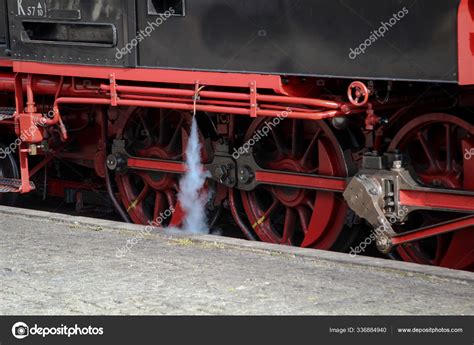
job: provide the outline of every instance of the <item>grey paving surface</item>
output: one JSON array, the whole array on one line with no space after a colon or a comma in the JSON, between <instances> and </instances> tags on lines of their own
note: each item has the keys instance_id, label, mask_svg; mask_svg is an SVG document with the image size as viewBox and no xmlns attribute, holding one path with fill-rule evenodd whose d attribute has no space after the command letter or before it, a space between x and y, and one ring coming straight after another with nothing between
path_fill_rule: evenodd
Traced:
<instances>
[{"instance_id":1,"label":"grey paving surface","mask_svg":"<svg viewBox=\"0 0 474 345\"><path fill-rule=\"evenodd\" d=\"M74 219L40 212L24 211L0 207L0 314L230 314L234 315L263 314L310 314L315 315L404 314L474 314L474 274L434 268L427 270L417 265L398 263L379 259L361 258L352 259L342 254L280 247L231 239L163 234L153 234L135 244L128 254L120 258L115 253L136 235L138 226L80 218ZM74 222L62 224L58 221Z\"/></svg>"}]
</instances>

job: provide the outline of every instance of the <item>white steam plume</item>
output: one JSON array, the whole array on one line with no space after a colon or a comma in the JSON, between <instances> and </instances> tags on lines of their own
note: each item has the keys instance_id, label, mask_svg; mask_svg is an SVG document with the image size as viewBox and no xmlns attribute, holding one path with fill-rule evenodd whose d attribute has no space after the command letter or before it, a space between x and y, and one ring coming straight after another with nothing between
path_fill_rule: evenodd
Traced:
<instances>
[{"instance_id":1,"label":"white steam plume","mask_svg":"<svg viewBox=\"0 0 474 345\"><path fill-rule=\"evenodd\" d=\"M199 141L198 128L195 116L193 116L190 136L188 140L186 151L186 161L187 171L180 182L180 191L178 197L180 204L184 211L185 215L182 227L183 231L194 233L209 233L209 229L207 223L205 207L207 200L207 194L203 189L208 173L204 171L201 162L201 146Z\"/></svg>"}]
</instances>

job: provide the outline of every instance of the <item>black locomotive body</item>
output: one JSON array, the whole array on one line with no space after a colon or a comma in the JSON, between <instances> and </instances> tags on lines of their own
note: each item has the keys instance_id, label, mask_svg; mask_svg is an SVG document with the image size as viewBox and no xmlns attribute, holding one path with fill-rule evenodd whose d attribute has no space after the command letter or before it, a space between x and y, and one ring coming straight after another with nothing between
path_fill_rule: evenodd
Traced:
<instances>
[{"instance_id":1,"label":"black locomotive body","mask_svg":"<svg viewBox=\"0 0 474 345\"><path fill-rule=\"evenodd\" d=\"M54 63L217 71L252 72L268 74L373 79L414 80L450 82L457 82L457 15L459 1L430 0L340 1L312 0L246 0L226 2L218 0L140 0L136 2L121 0L95 1L89 0L67 1L8 0L8 17L11 40L12 57L16 60L37 61Z\"/></svg>"}]
</instances>

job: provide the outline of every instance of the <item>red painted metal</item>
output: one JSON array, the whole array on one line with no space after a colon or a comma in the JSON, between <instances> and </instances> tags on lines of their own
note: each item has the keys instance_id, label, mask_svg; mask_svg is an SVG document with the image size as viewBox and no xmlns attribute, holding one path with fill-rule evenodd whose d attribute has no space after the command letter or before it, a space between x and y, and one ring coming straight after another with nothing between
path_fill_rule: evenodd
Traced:
<instances>
[{"instance_id":1,"label":"red painted metal","mask_svg":"<svg viewBox=\"0 0 474 345\"><path fill-rule=\"evenodd\" d=\"M29 123L37 126L35 131L36 135L35 141L25 141L28 142L39 142L43 140L41 128L43 126L51 126L58 125L60 129L61 137L62 141L66 141L68 137L67 131L63 122L60 114L57 108L53 108L53 117L51 118L43 116L43 114L37 114L36 104L34 99L34 95L32 83L32 75L28 75L27 80L26 88L27 92L27 106L25 110L26 114L22 114L23 109L17 109L17 113L21 116L26 115L30 117ZM59 79L61 80L55 93L56 97L59 95L63 85L63 76ZM20 123L20 128L22 131L28 128L21 128L21 121Z\"/></svg>"},{"instance_id":2,"label":"red painted metal","mask_svg":"<svg viewBox=\"0 0 474 345\"><path fill-rule=\"evenodd\" d=\"M451 232L460 230L468 228L474 226L474 216L464 218L443 224L428 227L411 232L400 234L395 237L391 238L392 245L399 245L410 242L417 241L431 237L437 236Z\"/></svg>"},{"instance_id":3,"label":"red painted metal","mask_svg":"<svg viewBox=\"0 0 474 345\"><path fill-rule=\"evenodd\" d=\"M61 77L56 76L52 77L50 76L32 75L31 80L31 86L35 93L42 95L55 95L59 88ZM63 86L60 91L62 96L77 97L95 97L99 96L100 90L98 84L88 89L78 89L73 78L63 78L64 80ZM0 91L9 92L15 92L15 73L0 72ZM28 76L19 74L22 81L23 92L27 92L27 82Z\"/></svg>"},{"instance_id":4,"label":"red painted metal","mask_svg":"<svg viewBox=\"0 0 474 345\"><path fill-rule=\"evenodd\" d=\"M125 174L116 174L116 180L122 202L130 217L137 224L151 224L159 217L160 213L174 208L173 216L166 219L160 226L180 223L183 216L177 203L178 179L177 174L184 173L186 168L182 161L183 160L184 135L186 123L185 114L173 116L162 116L161 111L155 114L138 109L126 115L126 122L116 135L121 138L125 132L137 133L137 128L149 132L151 141L143 148L132 153L137 157L128 158L128 164L131 169ZM161 136L173 129L174 133L182 136L183 138L174 140L172 146L161 142ZM148 123L155 123L165 126L165 131L152 131L144 126ZM133 141L135 139L129 135L128 139Z\"/></svg>"},{"instance_id":5,"label":"red painted metal","mask_svg":"<svg viewBox=\"0 0 474 345\"><path fill-rule=\"evenodd\" d=\"M0 58L0 67L13 67L13 61L10 59L4 58Z\"/></svg>"},{"instance_id":6,"label":"red painted metal","mask_svg":"<svg viewBox=\"0 0 474 345\"><path fill-rule=\"evenodd\" d=\"M26 89L27 96L27 100L25 112L28 113L36 113L37 111L34 100L34 95L32 87L32 76L31 74L27 76ZM23 109L16 109L19 111L23 111Z\"/></svg>"},{"instance_id":7,"label":"red painted metal","mask_svg":"<svg viewBox=\"0 0 474 345\"><path fill-rule=\"evenodd\" d=\"M318 120L360 112L363 109L353 109L347 104L318 99L295 97L264 95L258 95L256 87L251 86L249 94L228 92L208 91L203 90L199 92L200 99L195 110L209 112L242 115L247 115L251 117L263 116L268 117L282 117L282 111L286 111L289 118L294 118L314 120ZM194 102L192 99L196 92L192 90L163 88L128 86L117 85L113 88L119 95L121 99L117 100L117 104L122 105L130 105L129 100L135 101L134 105L138 104L136 100L142 100L141 105L149 107L157 107L167 109L190 110L194 110ZM205 100L204 99L208 99L248 101L245 107L238 107L232 106L221 101ZM265 109L265 105L260 102L265 102L286 104L287 108L280 106L278 111L274 110ZM152 99L149 95L188 97L188 99L170 98L163 97ZM105 92L111 93L111 85L101 85L101 90ZM314 107L318 109L288 108L292 105ZM233 103L233 105L242 105L239 103ZM256 85L256 81L250 84ZM227 108L221 105L229 105ZM210 105L202 105L206 103ZM122 92L126 94L120 94Z\"/></svg>"},{"instance_id":8,"label":"red painted metal","mask_svg":"<svg viewBox=\"0 0 474 345\"><path fill-rule=\"evenodd\" d=\"M46 119L46 125L50 126L58 124L64 141L68 137L57 106L64 103L75 104L99 104L115 106L136 106L193 111L195 107L186 100L179 102L176 98L164 98L160 101L156 100L136 99L119 99L119 93L124 92L143 97L147 95L164 95L186 97L194 97L194 90L129 86L121 86L116 84L116 80L123 75L123 69L110 69L114 72L108 74L109 85L101 85L100 90L109 93L109 101L101 97L99 89L79 90L75 87L75 81L71 78L70 84L64 84L64 78L70 66L62 66L61 72L57 71L61 78L59 82L39 78L29 74L23 88L25 88L28 96L27 113L33 114L35 109L33 90L38 93L52 94L63 97L55 100L54 115L53 119ZM280 117L284 108L280 106L278 110L272 107L273 105L259 107L260 102L278 103L317 108L312 110L299 108L291 109L288 117L292 118L318 120L346 115L362 111L361 109L353 109L347 104L318 99L282 96L262 95L257 94L256 84L261 85L257 77L256 80L250 81L247 85L256 85L250 87L250 94L240 93L209 91L201 91L199 97L222 100L237 100L249 102L247 107L240 107L239 103L228 104L217 101L206 100L206 104L198 103L195 110L209 112L253 116ZM42 67L41 74L48 74L49 67L56 71L55 65L18 62L15 71L26 73L29 67ZM10 91L14 89L14 80L13 75L3 74L0 78L0 90ZM80 75L84 77L97 77L98 69L94 67L77 66L79 71L85 68L91 73ZM126 74L130 81L136 73L141 74L140 70L131 70L135 72ZM170 71L176 73L175 81L179 83L182 71ZM39 121L43 116L36 114L31 121ZM231 75L225 73L218 73L220 77L226 76L226 82ZM234 86L231 82L225 86ZM105 70L101 69L102 77ZM155 82L164 80L158 78ZM266 88L264 83L261 88ZM67 97L71 95L79 97ZM152 74L156 72L147 71ZM212 77L213 73L208 73Z\"/></svg>"},{"instance_id":9,"label":"red painted metal","mask_svg":"<svg viewBox=\"0 0 474 345\"><path fill-rule=\"evenodd\" d=\"M63 143L60 147L56 148L55 152L51 154L52 153L49 154L29 172L30 178L37 174L40 170L44 168L47 164L55 158L56 158L59 152L65 147L67 143Z\"/></svg>"},{"instance_id":10,"label":"red painted metal","mask_svg":"<svg viewBox=\"0 0 474 345\"><path fill-rule=\"evenodd\" d=\"M21 139L26 143L38 143L42 142L44 138L43 135L42 130L38 124L37 119L41 118L41 114L27 114L21 113L18 117L18 121L21 133Z\"/></svg>"},{"instance_id":11,"label":"red painted metal","mask_svg":"<svg viewBox=\"0 0 474 345\"><path fill-rule=\"evenodd\" d=\"M255 174L255 181L260 184L274 185L277 186L302 188L341 193L345 190L347 184L346 179L327 176L303 176L305 175L290 172L270 171L257 171ZM474 196L470 196L451 194L442 191L438 192L428 191L424 192L408 190L400 190L400 203L405 206L420 208L424 208L445 209L455 211L459 211L474 212ZM184 162L176 162L133 157L128 159L128 168L133 169L182 174L186 172L186 166Z\"/></svg>"},{"instance_id":12,"label":"red painted metal","mask_svg":"<svg viewBox=\"0 0 474 345\"><path fill-rule=\"evenodd\" d=\"M110 80L109 78L110 83L110 87L109 91L110 91L111 106L117 107L118 103L117 87L115 75L113 72L111 75L110 73Z\"/></svg>"},{"instance_id":13,"label":"red painted metal","mask_svg":"<svg viewBox=\"0 0 474 345\"><path fill-rule=\"evenodd\" d=\"M468 122L454 116L446 114L427 114L413 119L401 129L393 140L389 150L398 149L405 153L410 152L411 163L414 170L422 181L428 185L435 184L441 187L452 189L465 189L472 191L472 189L463 187L472 185L472 173L462 174L465 163L470 164L464 155L462 149L474 134L474 126ZM397 250L403 260L424 264L428 264L459 269L474 270L474 253L472 245L474 241L474 227L467 228L426 239L400 245ZM413 205L430 208L457 208L471 213L474 209L474 197L441 192L425 192L401 191L401 204ZM435 214L427 210L417 214L418 222L424 227L429 227L432 231L436 231L436 224L446 220L442 218L438 222Z\"/></svg>"},{"instance_id":14,"label":"red painted metal","mask_svg":"<svg viewBox=\"0 0 474 345\"><path fill-rule=\"evenodd\" d=\"M250 97L249 95L250 101L250 115L252 118L256 118L258 116L257 111L258 105L258 101L257 86L256 82L251 82L250 85Z\"/></svg>"},{"instance_id":15,"label":"red painted metal","mask_svg":"<svg viewBox=\"0 0 474 345\"><path fill-rule=\"evenodd\" d=\"M474 191L474 136L470 140L464 139L461 144L462 145L463 161L463 177L464 175L463 184L463 189L470 190Z\"/></svg>"},{"instance_id":16,"label":"red painted metal","mask_svg":"<svg viewBox=\"0 0 474 345\"><path fill-rule=\"evenodd\" d=\"M318 176L303 176L299 174L289 172L267 171L257 171L255 174L255 181L262 184L276 185L278 186L303 188L342 193L345 189L346 185L346 180L341 178ZM131 169L155 171L179 174L184 174L186 171L186 164L183 162L174 162L133 157L128 159L128 167Z\"/></svg>"},{"instance_id":17,"label":"red painted metal","mask_svg":"<svg viewBox=\"0 0 474 345\"><path fill-rule=\"evenodd\" d=\"M305 98L297 97L289 97L266 95L257 95L257 100L260 102L267 102L291 104L303 105L304 106L327 108L334 110L338 110L342 113L347 114L350 112L351 108L347 104L330 101L318 99Z\"/></svg>"},{"instance_id":18,"label":"red painted metal","mask_svg":"<svg viewBox=\"0 0 474 345\"><path fill-rule=\"evenodd\" d=\"M470 196L451 194L444 192L425 192L405 190L400 190L400 204L410 207L411 206L423 208L445 209L449 210L458 211L474 212L474 196Z\"/></svg>"},{"instance_id":19,"label":"red painted metal","mask_svg":"<svg viewBox=\"0 0 474 345\"><path fill-rule=\"evenodd\" d=\"M24 110L23 87L21 75L18 74L14 76L13 86L14 88L15 101L15 105L17 110L15 114L15 132L18 138L21 134L20 132L19 121L19 116L20 112L18 111L19 109Z\"/></svg>"},{"instance_id":20,"label":"red painted metal","mask_svg":"<svg viewBox=\"0 0 474 345\"><path fill-rule=\"evenodd\" d=\"M79 191L83 190L88 191L96 191L103 190L103 185L95 184L89 182L87 183L72 181L53 179L49 178L47 182L47 187L48 195L58 197L64 197L66 189L70 189Z\"/></svg>"},{"instance_id":21,"label":"red painted metal","mask_svg":"<svg viewBox=\"0 0 474 345\"><path fill-rule=\"evenodd\" d=\"M21 177L22 186L20 192L21 193L28 193L32 190L30 182L29 170L28 165L28 157L29 151L28 147L25 143L21 143L20 145L19 154Z\"/></svg>"},{"instance_id":22,"label":"red painted metal","mask_svg":"<svg viewBox=\"0 0 474 345\"><path fill-rule=\"evenodd\" d=\"M13 68L15 72L35 74L39 72L43 75L58 75L79 77L84 78L92 78L109 80L110 74L115 74L116 80L121 80L145 82L193 85L199 79L200 85L234 87L241 87L248 88L251 81L256 81L260 89L269 89L274 91L278 94L287 95L280 76L272 75L233 73L205 72L161 69L123 68L110 67L106 68L93 66L49 64L43 63L13 61Z\"/></svg>"},{"instance_id":23,"label":"red painted metal","mask_svg":"<svg viewBox=\"0 0 474 345\"><path fill-rule=\"evenodd\" d=\"M265 184L289 187L306 188L334 192L338 192L342 193L346 187L346 180L341 178L337 178L317 176L302 176L299 174L288 172L267 172L257 171L255 174L255 179L257 183Z\"/></svg>"},{"instance_id":24,"label":"red painted metal","mask_svg":"<svg viewBox=\"0 0 474 345\"><path fill-rule=\"evenodd\" d=\"M193 111L195 107L191 104L171 102L137 100L117 99L117 106L139 107L191 111ZM345 115L342 111L334 110L327 111L318 111L313 113L301 112L292 112L286 117L290 118L308 120L321 120ZM196 110L199 111L213 113L220 113L251 116L251 109L233 107L210 105L196 105ZM59 114L58 104L84 104L107 105L111 105L111 100L103 98L80 98L64 97L56 100L54 110L55 114ZM282 117L281 111L258 109L257 111L257 115L263 117Z\"/></svg>"},{"instance_id":25,"label":"red painted metal","mask_svg":"<svg viewBox=\"0 0 474 345\"><path fill-rule=\"evenodd\" d=\"M285 119L283 123L270 135L257 144L266 147L274 147L274 152L268 152L273 158L256 157L258 164L268 171L256 171L255 181L262 184L251 192L241 191L242 205L249 222L260 240L267 242L325 249L331 248L336 242L344 226L344 217L347 207L336 194L344 190L346 182L344 178L331 178L331 176L344 176L345 172L343 157L336 140L327 126L321 122L305 124L294 119ZM249 129L245 139L249 141L264 124L266 119L257 119ZM249 230L241 220L238 212L239 208L233 196L232 212L242 230L250 237ZM292 137L291 143L285 143L277 139ZM263 152L260 147L254 152ZM328 177L317 176L318 173ZM316 190L312 188L322 189L327 191ZM307 174L302 176L297 174Z\"/></svg>"},{"instance_id":26,"label":"red painted metal","mask_svg":"<svg viewBox=\"0 0 474 345\"><path fill-rule=\"evenodd\" d=\"M123 99L152 101L163 102L170 102L193 104L195 102L191 99L165 96L154 96L131 94L122 94L119 96ZM227 106L244 107L248 106L248 103L218 100L210 100L200 99L199 102L201 104L212 105ZM279 110L283 111L287 108L283 107L278 107ZM305 109L300 109L298 110L302 111Z\"/></svg>"},{"instance_id":27,"label":"red painted metal","mask_svg":"<svg viewBox=\"0 0 474 345\"><path fill-rule=\"evenodd\" d=\"M315 247L321 249L331 248L338 240L338 238L343 230L345 221L345 217L347 210L347 205L341 200L339 195L325 191L317 191L308 229L310 229L303 240L302 247ZM344 175L345 169L341 161L337 161L336 158L341 159L338 153L339 148L330 146L321 139L318 143L318 173L323 175L332 176L339 176Z\"/></svg>"},{"instance_id":28,"label":"red painted metal","mask_svg":"<svg viewBox=\"0 0 474 345\"><path fill-rule=\"evenodd\" d=\"M169 227L173 228L177 228L181 226L185 217L185 212L182 207L180 202L178 201L176 204L175 208L174 206L174 211L170 222Z\"/></svg>"},{"instance_id":29,"label":"red painted metal","mask_svg":"<svg viewBox=\"0 0 474 345\"><path fill-rule=\"evenodd\" d=\"M451 239L448 245L449 246L442 257L436 264L443 267L449 267L455 269L474 271L474 249L473 245L474 241L474 231L472 226L463 230L459 230L451 234Z\"/></svg>"},{"instance_id":30,"label":"red painted metal","mask_svg":"<svg viewBox=\"0 0 474 345\"><path fill-rule=\"evenodd\" d=\"M367 87L364 83L359 81L355 81L349 86L347 94L348 96L349 101L355 106L363 106L367 104L369 100L370 93L368 88Z\"/></svg>"},{"instance_id":31,"label":"red painted metal","mask_svg":"<svg viewBox=\"0 0 474 345\"><path fill-rule=\"evenodd\" d=\"M20 193L27 193L32 190L30 182L29 170L28 165L28 155L29 151L27 145L23 142L21 142L18 150L20 169L21 182L21 186ZM22 80L20 75L16 75L14 79L15 97L15 102L17 111L15 114L15 131L18 137L21 135L19 121L20 115L17 109L24 109L23 91L22 84Z\"/></svg>"},{"instance_id":32,"label":"red painted metal","mask_svg":"<svg viewBox=\"0 0 474 345\"><path fill-rule=\"evenodd\" d=\"M345 189L347 184L346 179L327 176L305 176L300 174L284 171L256 171L255 176L255 181L260 184L272 185L286 187L292 187L342 193ZM408 190L400 190L400 203L405 206L420 208L425 208L446 209L456 211L474 212L474 196L468 196L452 194L443 191L437 192L428 191L424 192ZM132 169L165 172L169 173L182 174L186 172L186 166L184 162L178 162L155 160L134 157L128 159L128 167Z\"/></svg>"},{"instance_id":33,"label":"red painted metal","mask_svg":"<svg viewBox=\"0 0 474 345\"><path fill-rule=\"evenodd\" d=\"M23 83L23 88L32 100L33 90L39 94L58 95L66 96L55 102L59 104L63 103L76 104L93 104L133 106L146 106L158 108L186 110L192 110L192 105L183 103L193 102L184 98L180 104L178 98L163 98L159 101L138 102L138 100L127 99L121 100L111 97L111 101L107 102L100 96L100 89L78 90L73 81L61 83L58 81L45 79L45 77L34 77L30 75ZM326 111L297 108L289 115L294 118L306 118L315 120L342 115L350 109L344 104L322 100L305 98L262 95L258 95L258 102L281 102L288 104L317 107L325 107L333 110ZM197 106L198 111L219 112L242 115L250 115L256 110L259 116L269 116L274 117L281 116L281 112L288 109L282 106L270 105L262 105L262 109L254 109L242 106L246 103L233 103L214 100L202 100ZM135 95L124 95L125 99L134 97L146 100L146 94L171 95L189 97L194 96L194 91L190 90L157 88L116 86L117 92L124 92L139 93ZM200 96L204 98L212 98L234 100L240 100L250 102L250 94L208 91L201 91ZM14 76L10 74L0 74L0 91L14 91ZM47 120L47 125L61 124L59 113L55 112L55 118ZM110 91L110 85L102 85L102 91ZM29 100L30 107L33 107L34 101ZM60 128L65 136L64 128Z\"/></svg>"},{"instance_id":34,"label":"red painted metal","mask_svg":"<svg viewBox=\"0 0 474 345\"><path fill-rule=\"evenodd\" d=\"M474 85L474 7L474 0L461 0L458 15L458 46L459 80L459 84L464 85Z\"/></svg>"},{"instance_id":35,"label":"red painted metal","mask_svg":"<svg viewBox=\"0 0 474 345\"><path fill-rule=\"evenodd\" d=\"M248 93L249 94L243 93L223 92L202 90L199 94L201 98L211 98L233 100L238 100L250 102L252 101L252 97L254 97L255 104L261 102L293 104L301 106L306 106L318 108L328 108L334 110L340 110L344 112L352 110L347 104L319 99L296 97L282 96L262 95L257 93L255 88ZM117 85L116 91L119 92L134 94L153 95L163 95L189 97L193 97L196 91L192 90L163 88L128 86ZM102 84L100 88L104 91L110 92L110 86Z\"/></svg>"},{"instance_id":36,"label":"red painted metal","mask_svg":"<svg viewBox=\"0 0 474 345\"><path fill-rule=\"evenodd\" d=\"M186 164L183 162L175 162L167 161L153 160L141 158L128 158L128 167L132 169L146 170L153 171L157 171L170 173L183 174L186 172Z\"/></svg>"}]
</instances>

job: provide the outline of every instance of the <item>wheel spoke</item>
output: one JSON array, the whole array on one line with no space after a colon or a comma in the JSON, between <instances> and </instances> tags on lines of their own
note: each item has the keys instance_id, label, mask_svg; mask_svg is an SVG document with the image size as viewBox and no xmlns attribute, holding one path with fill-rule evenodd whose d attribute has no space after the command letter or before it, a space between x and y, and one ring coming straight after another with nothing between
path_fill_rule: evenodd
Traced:
<instances>
[{"instance_id":1,"label":"wheel spoke","mask_svg":"<svg viewBox=\"0 0 474 345\"><path fill-rule=\"evenodd\" d=\"M146 115L149 113L145 112L141 112L138 116L141 125L137 126L137 131L141 131L140 132L135 134L139 136L140 137L145 137L144 143L146 147L150 147L150 146L154 145L154 140L151 134L152 133L149 124L148 119Z\"/></svg>"},{"instance_id":2,"label":"wheel spoke","mask_svg":"<svg viewBox=\"0 0 474 345\"><path fill-rule=\"evenodd\" d=\"M128 207L127 211L129 212L134 209L139 205L142 203L142 202L146 197L150 189L149 185L145 183L145 184L142 190L138 196Z\"/></svg>"},{"instance_id":3,"label":"wheel spoke","mask_svg":"<svg viewBox=\"0 0 474 345\"><path fill-rule=\"evenodd\" d=\"M306 207L301 205L297 207L297 211L299 216L300 222L302 229L305 234L308 232L309 227L309 223L311 216L311 212Z\"/></svg>"},{"instance_id":4,"label":"wheel spoke","mask_svg":"<svg viewBox=\"0 0 474 345\"><path fill-rule=\"evenodd\" d=\"M291 208L287 208L285 216L285 219L283 233L282 242L285 243L291 243L291 240L293 236L295 227L295 213Z\"/></svg>"},{"instance_id":5,"label":"wheel spoke","mask_svg":"<svg viewBox=\"0 0 474 345\"><path fill-rule=\"evenodd\" d=\"M302 130L303 129L302 125L302 121L296 120L298 119L293 119L292 132L292 147L291 154L293 158L296 158L301 152L302 145L304 140L303 135L304 134Z\"/></svg>"},{"instance_id":6,"label":"wheel spoke","mask_svg":"<svg viewBox=\"0 0 474 345\"><path fill-rule=\"evenodd\" d=\"M431 168L438 171L440 170L439 164L435 157L435 154L434 154L425 137L422 132L423 131L418 131L417 136L418 139L421 144L424 151L429 161Z\"/></svg>"},{"instance_id":7,"label":"wheel spoke","mask_svg":"<svg viewBox=\"0 0 474 345\"><path fill-rule=\"evenodd\" d=\"M159 217L160 213L164 212L165 210L165 205L166 199L162 192L158 191L155 191L155 203L154 207L153 220L151 221L156 221Z\"/></svg>"},{"instance_id":8,"label":"wheel spoke","mask_svg":"<svg viewBox=\"0 0 474 345\"><path fill-rule=\"evenodd\" d=\"M315 154L317 146L318 139L321 133L321 129L319 128L318 128L304 154L301 160L301 161L303 164L308 163L308 159L310 159Z\"/></svg>"},{"instance_id":9,"label":"wheel spoke","mask_svg":"<svg viewBox=\"0 0 474 345\"><path fill-rule=\"evenodd\" d=\"M164 193L165 193L168 204L170 207L175 206L177 201L176 194L178 193L178 189L176 185L175 184L176 188L171 189L167 189Z\"/></svg>"},{"instance_id":10,"label":"wheel spoke","mask_svg":"<svg viewBox=\"0 0 474 345\"><path fill-rule=\"evenodd\" d=\"M146 122L144 118L144 115L142 111L138 116L139 119L142 126L143 130L147 132L147 135L149 138L150 134L150 130L147 123ZM140 128L139 126L138 128Z\"/></svg>"},{"instance_id":11,"label":"wheel spoke","mask_svg":"<svg viewBox=\"0 0 474 345\"><path fill-rule=\"evenodd\" d=\"M165 139L168 128L168 126L165 122L166 118L166 113L165 113L162 111L160 111L159 118L159 125L158 144L160 145L164 145L165 143Z\"/></svg>"},{"instance_id":12,"label":"wheel spoke","mask_svg":"<svg viewBox=\"0 0 474 345\"><path fill-rule=\"evenodd\" d=\"M278 151L280 156L284 155L285 151L284 145L279 132L277 128L275 128L270 132L272 132L272 136L276 147Z\"/></svg>"},{"instance_id":13,"label":"wheel spoke","mask_svg":"<svg viewBox=\"0 0 474 345\"><path fill-rule=\"evenodd\" d=\"M453 166L453 155L452 134L452 128L450 124L445 124L446 136L445 138L446 142L446 172L450 172L452 170Z\"/></svg>"},{"instance_id":14,"label":"wheel spoke","mask_svg":"<svg viewBox=\"0 0 474 345\"><path fill-rule=\"evenodd\" d=\"M265 213L265 218L269 218L276 210L280 202L279 202L278 198L274 197L273 201L271 205L267 210Z\"/></svg>"},{"instance_id":15,"label":"wheel spoke","mask_svg":"<svg viewBox=\"0 0 474 345\"><path fill-rule=\"evenodd\" d=\"M174 152L176 147L176 145L178 142L179 136L182 130L182 127L184 123L184 119L182 116L178 124L178 125L172 135L169 143L167 146L166 150Z\"/></svg>"}]
</instances>

